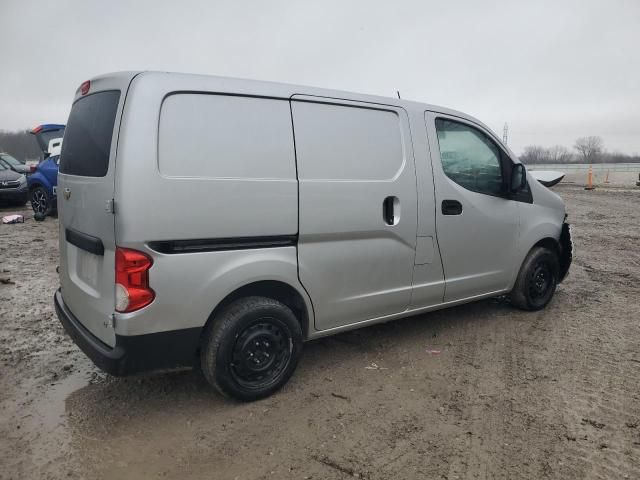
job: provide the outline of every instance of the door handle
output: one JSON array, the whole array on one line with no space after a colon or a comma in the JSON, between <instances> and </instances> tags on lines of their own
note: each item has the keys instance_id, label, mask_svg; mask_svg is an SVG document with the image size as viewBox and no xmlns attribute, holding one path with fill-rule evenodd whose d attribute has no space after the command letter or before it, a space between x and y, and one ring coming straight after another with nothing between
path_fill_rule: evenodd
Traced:
<instances>
[{"instance_id":1,"label":"door handle","mask_svg":"<svg viewBox=\"0 0 640 480\"><path fill-rule=\"evenodd\" d=\"M462 205L459 201L455 200L443 200L441 208L443 215L460 215L463 210Z\"/></svg>"},{"instance_id":2,"label":"door handle","mask_svg":"<svg viewBox=\"0 0 640 480\"><path fill-rule=\"evenodd\" d=\"M394 196L389 196L384 199L383 204L383 219L386 224L391 225L396 225L399 220L399 199Z\"/></svg>"}]
</instances>

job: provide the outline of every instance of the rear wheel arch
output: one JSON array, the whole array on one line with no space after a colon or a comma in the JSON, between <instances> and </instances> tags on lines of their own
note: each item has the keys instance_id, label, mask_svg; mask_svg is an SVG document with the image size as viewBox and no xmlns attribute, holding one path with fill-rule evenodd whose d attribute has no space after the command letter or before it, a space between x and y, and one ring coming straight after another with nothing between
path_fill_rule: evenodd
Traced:
<instances>
[{"instance_id":1,"label":"rear wheel arch","mask_svg":"<svg viewBox=\"0 0 640 480\"><path fill-rule=\"evenodd\" d=\"M236 300L247 297L253 296L271 298L287 306L294 314L298 320L303 334L303 338L307 338L309 330L311 316L304 298L300 292L290 285L282 281L270 280L264 280L262 281L256 281L238 288L229 294L214 308L202 330L203 334L221 311Z\"/></svg>"}]
</instances>

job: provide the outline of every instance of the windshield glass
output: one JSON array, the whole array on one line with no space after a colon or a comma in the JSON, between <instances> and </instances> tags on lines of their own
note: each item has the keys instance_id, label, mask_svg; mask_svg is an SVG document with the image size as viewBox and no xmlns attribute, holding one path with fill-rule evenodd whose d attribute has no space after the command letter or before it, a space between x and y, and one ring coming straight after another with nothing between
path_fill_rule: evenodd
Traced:
<instances>
[{"instance_id":1,"label":"windshield glass","mask_svg":"<svg viewBox=\"0 0 640 480\"><path fill-rule=\"evenodd\" d=\"M0 157L8 163L15 166L16 165L22 165L22 162L21 162L10 155L8 154L0 154Z\"/></svg>"},{"instance_id":2,"label":"windshield glass","mask_svg":"<svg viewBox=\"0 0 640 480\"><path fill-rule=\"evenodd\" d=\"M49 143L52 139L63 138L63 136L65 131L66 130L62 129L60 130L56 130L44 132L42 132L39 134L42 141L43 141L46 150L49 146Z\"/></svg>"}]
</instances>

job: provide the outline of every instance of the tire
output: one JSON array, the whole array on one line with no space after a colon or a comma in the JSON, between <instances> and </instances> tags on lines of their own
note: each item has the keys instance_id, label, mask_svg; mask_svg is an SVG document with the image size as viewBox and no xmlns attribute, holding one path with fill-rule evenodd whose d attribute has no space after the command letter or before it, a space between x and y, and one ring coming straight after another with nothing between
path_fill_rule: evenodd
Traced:
<instances>
[{"instance_id":1,"label":"tire","mask_svg":"<svg viewBox=\"0 0 640 480\"><path fill-rule=\"evenodd\" d=\"M529 252L522 265L514 287L509 296L512 304L518 308L527 311L535 311L544 308L551 300L555 292L558 283L559 273L559 262L557 254L551 250L543 247L535 247Z\"/></svg>"},{"instance_id":2,"label":"tire","mask_svg":"<svg viewBox=\"0 0 640 480\"><path fill-rule=\"evenodd\" d=\"M294 372L302 352L302 331L299 321L288 307L277 301L269 298L253 296L239 299L226 306L205 329L200 358L202 371L208 382L224 395L243 401L252 401L266 397L274 393L285 384Z\"/></svg>"},{"instance_id":3,"label":"tire","mask_svg":"<svg viewBox=\"0 0 640 480\"><path fill-rule=\"evenodd\" d=\"M34 213L40 216L45 217L51 213L52 209L52 199L48 192L45 188L41 186L37 186L29 193L31 193L30 197L32 209L33 209Z\"/></svg>"}]
</instances>

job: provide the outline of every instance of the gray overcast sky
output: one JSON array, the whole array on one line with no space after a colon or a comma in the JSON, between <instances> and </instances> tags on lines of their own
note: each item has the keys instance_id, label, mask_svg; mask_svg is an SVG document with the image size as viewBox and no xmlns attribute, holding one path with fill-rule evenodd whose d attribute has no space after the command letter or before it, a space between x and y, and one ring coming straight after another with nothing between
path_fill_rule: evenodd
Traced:
<instances>
[{"instance_id":1,"label":"gray overcast sky","mask_svg":"<svg viewBox=\"0 0 640 480\"><path fill-rule=\"evenodd\" d=\"M41 123L66 122L73 94L81 82L97 74L121 70L163 70L211 74L287 82L392 96L398 88L404 98L456 108L478 117L501 135L505 120L510 124L509 145L519 154L527 144L552 145L558 143L571 147L577 136L601 135L608 150L640 154L640 0L560 1L328 1L116 1L64 0L50 1L0 0L0 129L22 129Z\"/></svg>"}]
</instances>

